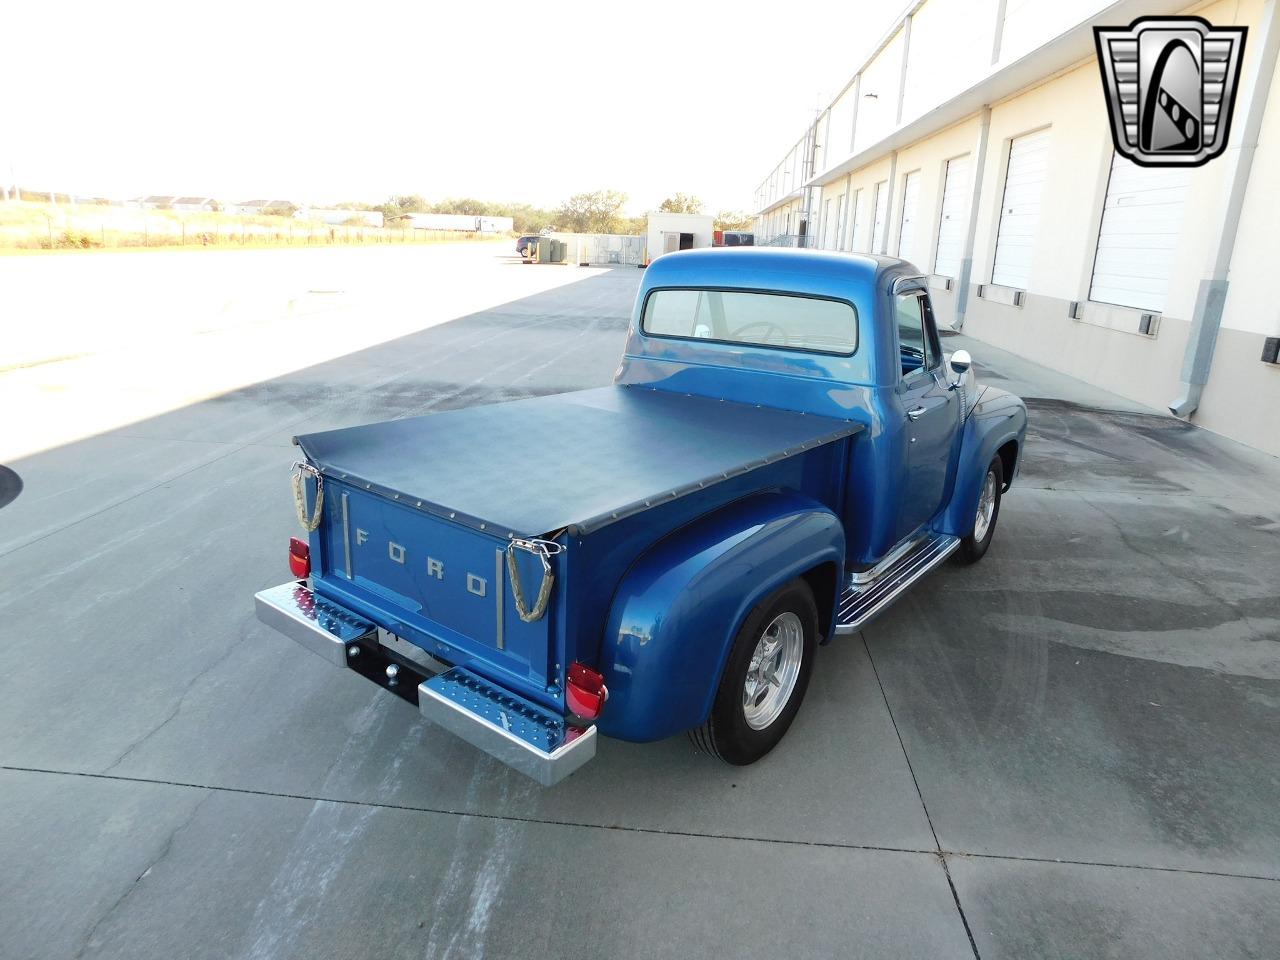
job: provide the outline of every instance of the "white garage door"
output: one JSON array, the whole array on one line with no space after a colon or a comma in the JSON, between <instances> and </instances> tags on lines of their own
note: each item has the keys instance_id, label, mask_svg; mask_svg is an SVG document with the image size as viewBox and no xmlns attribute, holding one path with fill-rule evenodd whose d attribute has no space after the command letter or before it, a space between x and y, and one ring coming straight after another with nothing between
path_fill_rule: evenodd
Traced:
<instances>
[{"instance_id":1,"label":"white garage door","mask_svg":"<svg viewBox=\"0 0 1280 960\"><path fill-rule=\"evenodd\" d=\"M871 252L878 254L886 253L886 231L887 223L888 181L881 181L875 185L875 206L872 236L872 245Z\"/></svg>"},{"instance_id":2,"label":"white garage door","mask_svg":"<svg viewBox=\"0 0 1280 960\"><path fill-rule=\"evenodd\" d=\"M866 252L869 248L867 240L868 230L867 203L867 190L859 189L854 194L852 221L850 232L849 250L859 252Z\"/></svg>"},{"instance_id":3,"label":"white garage door","mask_svg":"<svg viewBox=\"0 0 1280 960\"><path fill-rule=\"evenodd\" d=\"M1117 154L1113 160L1104 207L1090 291L1091 300L1159 312L1163 310L1182 222L1190 176L1189 168L1143 168Z\"/></svg>"},{"instance_id":4,"label":"white garage door","mask_svg":"<svg viewBox=\"0 0 1280 960\"><path fill-rule=\"evenodd\" d=\"M1042 131L1012 139L999 225L992 278L994 284L1024 289L1028 288L1041 207L1041 201L1047 170L1049 130Z\"/></svg>"},{"instance_id":5,"label":"white garage door","mask_svg":"<svg viewBox=\"0 0 1280 960\"><path fill-rule=\"evenodd\" d=\"M970 157L966 155L947 161L938 234L938 241L933 272L937 275L956 278L960 270L965 233L968 219L967 210L970 191Z\"/></svg>"},{"instance_id":6,"label":"white garage door","mask_svg":"<svg viewBox=\"0 0 1280 960\"><path fill-rule=\"evenodd\" d=\"M920 178L919 170L908 173L905 177L903 184L903 197L898 244L898 256L910 260L914 257L914 246L918 214L918 202Z\"/></svg>"}]
</instances>

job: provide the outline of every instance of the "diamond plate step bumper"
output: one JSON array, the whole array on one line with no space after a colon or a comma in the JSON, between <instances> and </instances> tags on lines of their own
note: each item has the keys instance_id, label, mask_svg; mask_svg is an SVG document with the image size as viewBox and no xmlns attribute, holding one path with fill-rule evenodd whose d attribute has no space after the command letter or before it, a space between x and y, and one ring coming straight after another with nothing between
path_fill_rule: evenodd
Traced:
<instances>
[{"instance_id":1,"label":"diamond plate step bumper","mask_svg":"<svg viewBox=\"0 0 1280 960\"><path fill-rule=\"evenodd\" d=\"M584 728L571 725L564 719L487 681L464 668L456 667L422 683L419 688L419 707L423 716L501 761L547 786L559 782L595 756L597 731L594 726Z\"/></svg>"},{"instance_id":2,"label":"diamond plate step bumper","mask_svg":"<svg viewBox=\"0 0 1280 960\"><path fill-rule=\"evenodd\" d=\"M854 633L884 610L905 590L947 559L960 546L960 539L953 536L936 535L922 539L869 582L861 585L852 584L843 592L838 609L836 635Z\"/></svg>"},{"instance_id":3,"label":"diamond plate step bumper","mask_svg":"<svg viewBox=\"0 0 1280 960\"><path fill-rule=\"evenodd\" d=\"M377 625L312 591L304 581L285 583L254 595L258 619L337 666L346 667L418 707L424 717L547 787L559 782L595 756L597 732L594 726L576 727L557 714L508 691L463 668L437 664L434 668L409 658L379 641Z\"/></svg>"},{"instance_id":4,"label":"diamond plate step bumper","mask_svg":"<svg viewBox=\"0 0 1280 960\"><path fill-rule=\"evenodd\" d=\"M346 666L348 658L347 649L348 645L376 636L376 626L343 607L316 594L303 582L293 581L256 593L254 599L258 619L279 631L305 648L338 666Z\"/></svg>"}]
</instances>

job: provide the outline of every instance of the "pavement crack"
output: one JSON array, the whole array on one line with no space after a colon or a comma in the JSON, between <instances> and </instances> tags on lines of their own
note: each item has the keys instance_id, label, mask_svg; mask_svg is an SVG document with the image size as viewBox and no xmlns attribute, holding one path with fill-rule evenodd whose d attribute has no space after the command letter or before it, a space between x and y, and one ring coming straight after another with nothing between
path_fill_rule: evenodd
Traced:
<instances>
[{"instance_id":1,"label":"pavement crack","mask_svg":"<svg viewBox=\"0 0 1280 960\"><path fill-rule=\"evenodd\" d=\"M1280 883L1280 875L1251 874L1219 870L1009 854L976 852L940 848L928 849L877 844L751 836L599 823L540 817L490 813L393 802L343 798L126 775L0 764L0 771L105 780L117 782L174 787L239 795L321 803L515 823L712 840L744 842L830 849L842 849L947 858L965 858L1131 870Z\"/></svg>"},{"instance_id":2,"label":"pavement crack","mask_svg":"<svg viewBox=\"0 0 1280 960\"><path fill-rule=\"evenodd\" d=\"M981 960L977 944L949 869L947 859L950 854L942 848L924 796L896 720L884 686L877 669L864 631L859 630L859 634L882 697L924 814L934 840L936 850L934 852L942 868L956 908L970 945L975 960Z\"/></svg>"},{"instance_id":3,"label":"pavement crack","mask_svg":"<svg viewBox=\"0 0 1280 960\"><path fill-rule=\"evenodd\" d=\"M215 793L216 789L207 789L204 795L192 808L189 814L170 832L158 852L141 872L120 895L99 917L90 928L73 956L73 960L81 960L87 950L93 945L94 939L102 925L118 911L153 869L167 858L171 851L178 835L192 823L202 807Z\"/></svg>"},{"instance_id":4,"label":"pavement crack","mask_svg":"<svg viewBox=\"0 0 1280 960\"><path fill-rule=\"evenodd\" d=\"M1248 623L1248 618L1241 616L1232 604L1213 592L1207 585L1179 570L1169 563L1168 559L1156 551L1144 549L1136 544L1118 519L1094 500L1080 495L1079 499L1106 519L1116 532L1124 546L1133 552L1153 562L1172 578L1189 585L1212 603L1226 607L1231 613L1235 614Z\"/></svg>"},{"instance_id":5,"label":"pavement crack","mask_svg":"<svg viewBox=\"0 0 1280 960\"><path fill-rule=\"evenodd\" d=\"M105 768L100 772L105 776L116 768L165 727L180 714L187 698L195 687L202 679L221 665L243 644L248 636L248 632L242 623L239 639L229 645L221 654L188 680L168 714L157 724L131 744Z\"/></svg>"}]
</instances>

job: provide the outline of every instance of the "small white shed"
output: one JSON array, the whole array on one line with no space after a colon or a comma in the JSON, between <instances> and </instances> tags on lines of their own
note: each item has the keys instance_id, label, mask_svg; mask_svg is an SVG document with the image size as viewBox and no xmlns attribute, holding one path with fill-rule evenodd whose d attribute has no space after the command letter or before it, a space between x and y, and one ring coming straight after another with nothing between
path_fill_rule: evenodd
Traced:
<instances>
[{"instance_id":1,"label":"small white shed","mask_svg":"<svg viewBox=\"0 0 1280 960\"><path fill-rule=\"evenodd\" d=\"M647 250L646 263L664 254L678 250L713 246L714 217L710 215L652 211L647 214Z\"/></svg>"}]
</instances>

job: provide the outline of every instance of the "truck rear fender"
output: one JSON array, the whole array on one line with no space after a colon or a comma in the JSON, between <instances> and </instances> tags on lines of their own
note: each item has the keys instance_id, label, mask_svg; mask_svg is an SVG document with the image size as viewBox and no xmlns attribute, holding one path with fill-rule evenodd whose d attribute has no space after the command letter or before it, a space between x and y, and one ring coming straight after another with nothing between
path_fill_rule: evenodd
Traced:
<instances>
[{"instance_id":1,"label":"truck rear fender","mask_svg":"<svg viewBox=\"0 0 1280 960\"><path fill-rule=\"evenodd\" d=\"M747 497L700 518L655 544L632 565L615 594L606 627L600 662L611 696L598 725L602 734L630 741L655 741L699 725L708 716L732 642L749 611L774 589L800 576L809 580L819 605L820 630L828 636L843 573L844 531L838 517L827 507L795 492L781 491Z\"/></svg>"},{"instance_id":2,"label":"truck rear fender","mask_svg":"<svg viewBox=\"0 0 1280 960\"><path fill-rule=\"evenodd\" d=\"M1018 397L997 388L985 388L963 426L952 498L941 514L937 527L940 532L963 537L971 533L978 500L988 464L998 455L1003 459L1005 489L1013 482L1020 467L1027 420L1025 404Z\"/></svg>"}]
</instances>

